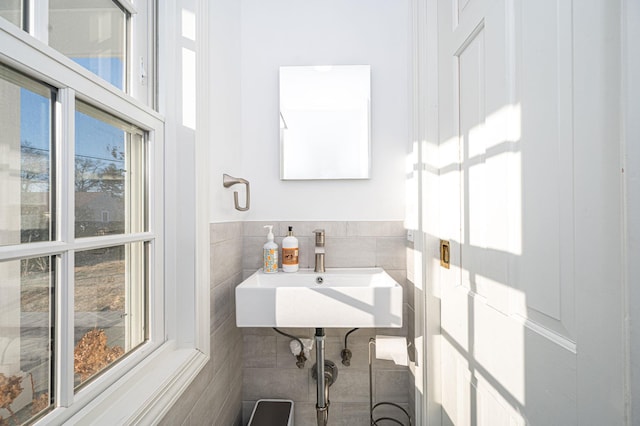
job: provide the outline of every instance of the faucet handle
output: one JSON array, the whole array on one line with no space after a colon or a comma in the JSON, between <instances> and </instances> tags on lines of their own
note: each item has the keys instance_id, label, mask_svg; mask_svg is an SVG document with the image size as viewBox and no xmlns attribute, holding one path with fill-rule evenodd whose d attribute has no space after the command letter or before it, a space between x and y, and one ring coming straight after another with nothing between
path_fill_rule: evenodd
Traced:
<instances>
[{"instance_id":1,"label":"faucet handle","mask_svg":"<svg viewBox=\"0 0 640 426\"><path fill-rule=\"evenodd\" d=\"M313 231L315 234L315 246L318 247L324 247L325 245L325 233L324 229L317 229Z\"/></svg>"}]
</instances>

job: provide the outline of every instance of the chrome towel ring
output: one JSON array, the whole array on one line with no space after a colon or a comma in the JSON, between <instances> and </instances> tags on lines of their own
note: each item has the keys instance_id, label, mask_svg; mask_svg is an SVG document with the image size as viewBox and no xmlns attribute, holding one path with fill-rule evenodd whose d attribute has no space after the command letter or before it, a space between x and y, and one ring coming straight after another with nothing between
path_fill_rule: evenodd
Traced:
<instances>
[{"instance_id":1,"label":"chrome towel ring","mask_svg":"<svg viewBox=\"0 0 640 426\"><path fill-rule=\"evenodd\" d=\"M233 177L227 174L223 174L223 185L226 189L236 184L246 184L246 198L245 207L240 207L238 199L238 192L234 190L234 197L235 209L241 211L245 211L249 210L250 204L250 189L249 182L245 179Z\"/></svg>"}]
</instances>

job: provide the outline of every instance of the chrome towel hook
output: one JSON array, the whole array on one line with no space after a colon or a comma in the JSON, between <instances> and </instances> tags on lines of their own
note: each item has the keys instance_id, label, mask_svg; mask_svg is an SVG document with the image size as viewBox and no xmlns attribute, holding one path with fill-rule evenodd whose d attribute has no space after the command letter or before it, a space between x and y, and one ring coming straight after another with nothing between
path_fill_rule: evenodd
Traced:
<instances>
[{"instance_id":1,"label":"chrome towel hook","mask_svg":"<svg viewBox=\"0 0 640 426\"><path fill-rule=\"evenodd\" d=\"M228 188L236 184L246 184L246 200L245 207L240 207L238 199L238 192L234 190L234 197L235 209L241 211L245 211L249 210L250 204L250 189L249 182L245 179L233 177L227 174L223 174L223 187Z\"/></svg>"}]
</instances>

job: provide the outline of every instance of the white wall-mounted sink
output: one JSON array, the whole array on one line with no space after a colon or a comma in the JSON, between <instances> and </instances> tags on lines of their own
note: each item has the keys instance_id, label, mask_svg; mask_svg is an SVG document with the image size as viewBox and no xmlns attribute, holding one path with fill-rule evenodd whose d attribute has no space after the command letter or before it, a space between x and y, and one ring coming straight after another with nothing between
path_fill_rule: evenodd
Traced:
<instances>
[{"instance_id":1,"label":"white wall-mounted sink","mask_svg":"<svg viewBox=\"0 0 640 426\"><path fill-rule=\"evenodd\" d=\"M307 328L402 327L402 287L381 268L329 268L323 273L317 273L310 269L302 269L295 273L284 273L266 274L259 270L236 287L236 322L239 327L303 327Z\"/></svg>"}]
</instances>

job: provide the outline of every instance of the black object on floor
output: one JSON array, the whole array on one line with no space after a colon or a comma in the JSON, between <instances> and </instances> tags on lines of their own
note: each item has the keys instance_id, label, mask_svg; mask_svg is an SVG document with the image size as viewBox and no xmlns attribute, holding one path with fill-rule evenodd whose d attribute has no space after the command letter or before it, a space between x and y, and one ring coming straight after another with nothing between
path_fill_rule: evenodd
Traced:
<instances>
[{"instance_id":1,"label":"black object on floor","mask_svg":"<svg viewBox=\"0 0 640 426\"><path fill-rule=\"evenodd\" d=\"M291 418L293 414L293 402L286 400L258 400L254 409L248 426L289 426L293 424L293 419Z\"/></svg>"}]
</instances>

